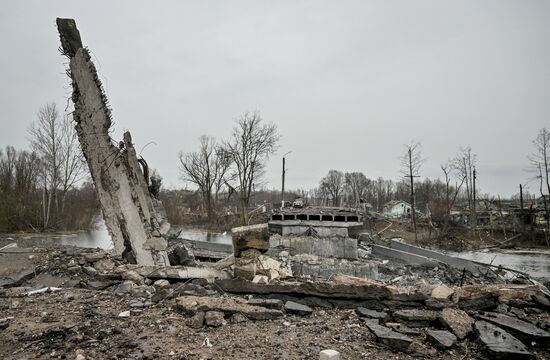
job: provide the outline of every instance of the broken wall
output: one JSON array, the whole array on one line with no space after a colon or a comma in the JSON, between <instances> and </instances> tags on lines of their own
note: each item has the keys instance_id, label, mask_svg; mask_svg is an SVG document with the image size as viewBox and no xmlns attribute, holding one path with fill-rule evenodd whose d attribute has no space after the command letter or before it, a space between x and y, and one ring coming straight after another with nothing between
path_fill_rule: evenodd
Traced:
<instances>
[{"instance_id":1,"label":"broken wall","mask_svg":"<svg viewBox=\"0 0 550 360\"><path fill-rule=\"evenodd\" d=\"M165 222L154 207L153 200L148 188L147 182L135 152L130 133L126 132L121 142L115 143L108 133L112 124L110 108L95 67L87 49L83 48L79 32L73 19L58 19L57 23L62 46L61 51L69 60L69 75L72 80L75 128L97 192L106 225L113 240L115 252L132 262L144 265L169 265L166 249L167 244L162 235L166 228Z\"/></svg>"}]
</instances>

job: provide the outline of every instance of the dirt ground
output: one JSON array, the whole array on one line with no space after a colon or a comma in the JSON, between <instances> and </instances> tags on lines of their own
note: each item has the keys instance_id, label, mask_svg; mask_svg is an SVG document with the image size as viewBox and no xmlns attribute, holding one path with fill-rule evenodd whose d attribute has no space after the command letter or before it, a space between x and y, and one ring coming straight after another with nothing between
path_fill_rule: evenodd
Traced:
<instances>
[{"instance_id":1,"label":"dirt ground","mask_svg":"<svg viewBox=\"0 0 550 360\"><path fill-rule=\"evenodd\" d=\"M289 315L277 320L255 321L227 325L217 328L192 329L185 324L185 317L174 310L170 302L143 309L131 310L131 317L123 318L117 315L131 308L129 303L135 298L131 295L115 295L109 291L93 291L82 289L68 289L55 292L21 297L2 297L1 317L13 317L9 329L3 330L0 353L4 359L71 359L80 354L91 359L300 359L317 359L322 349L334 349L342 353L342 359L410 359L415 358L478 359L478 345L474 342L462 344L453 350L441 351L426 345L422 334L415 339L416 351L409 354L397 353L377 343L374 337L352 310L316 310L311 316L303 317ZM207 337L212 347L202 346Z\"/></svg>"},{"instance_id":2,"label":"dirt ground","mask_svg":"<svg viewBox=\"0 0 550 360\"><path fill-rule=\"evenodd\" d=\"M275 320L235 322L228 317L224 326L195 328L189 325L187 316L177 310L174 298L158 301L152 301L151 286L142 285L139 290L128 293L118 293L113 290L116 284L103 290L91 290L89 284L98 279L82 271L86 265L81 255L82 248L19 248L9 252L0 253L0 278L23 269L35 268L38 275L11 288L0 289L0 358L7 359L236 359L318 359L320 350L331 349L339 351L344 359L409 359L418 358L463 360L483 358L481 347L475 339L468 339L447 350L437 350L427 339L422 329L418 335L412 335L413 342L407 353L398 352L380 343L365 325L363 318L358 317L353 309L331 309L315 308L310 316L287 315ZM194 287L218 296L230 296L210 285ZM548 322L548 312L528 314L534 321ZM530 348L537 359L550 359L547 350ZM61 288L55 291L28 295L26 291L48 287ZM173 281L169 287L180 289L183 283ZM9 243L10 239L0 239L0 247ZM129 310L129 317L119 316ZM7 326L2 326L2 319L7 319Z\"/></svg>"}]
</instances>

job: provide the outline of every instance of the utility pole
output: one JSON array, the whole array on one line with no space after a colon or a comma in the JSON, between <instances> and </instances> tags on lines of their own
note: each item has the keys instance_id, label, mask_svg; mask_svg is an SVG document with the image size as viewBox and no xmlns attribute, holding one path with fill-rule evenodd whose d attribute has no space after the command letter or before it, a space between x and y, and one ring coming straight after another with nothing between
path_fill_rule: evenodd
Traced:
<instances>
[{"instance_id":1,"label":"utility pole","mask_svg":"<svg viewBox=\"0 0 550 360\"><path fill-rule=\"evenodd\" d=\"M284 203L285 181L286 167L285 160L286 162L285 156L291 153L291 151L290 151L286 153L285 153L282 158L282 182L281 201L281 208L284 208Z\"/></svg>"},{"instance_id":2,"label":"utility pole","mask_svg":"<svg viewBox=\"0 0 550 360\"><path fill-rule=\"evenodd\" d=\"M523 195L523 191L522 184L519 185L520 191L520 209L523 210L524 208Z\"/></svg>"},{"instance_id":3,"label":"utility pole","mask_svg":"<svg viewBox=\"0 0 550 360\"><path fill-rule=\"evenodd\" d=\"M472 207L473 213L472 211L473 216L472 217L474 229L477 225L477 221L476 206L476 180L477 178L476 173L476 169L474 165L473 174L473 202Z\"/></svg>"},{"instance_id":4,"label":"utility pole","mask_svg":"<svg viewBox=\"0 0 550 360\"><path fill-rule=\"evenodd\" d=\"M412 150L409 146L408 152L409 162L409 175L404 177L409 177L410 181L411 191L411 210L413 229L415 238L415 242L417 239L416 216L415 207L415 203L414 182L414 178L420 176L417 176L413 175L412 151Z\"/></svg>"}]
</instances>

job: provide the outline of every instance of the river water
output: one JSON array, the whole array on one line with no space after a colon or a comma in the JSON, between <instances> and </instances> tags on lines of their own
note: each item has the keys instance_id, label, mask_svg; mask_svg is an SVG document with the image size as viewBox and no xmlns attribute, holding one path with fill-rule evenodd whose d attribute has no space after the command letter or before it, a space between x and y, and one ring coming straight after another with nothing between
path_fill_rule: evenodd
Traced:
<instances>
[{"instance_id":1,"label":"river water","mask_svg":"<svg viewBox=\"0 0 550 360\"><path fill-rule=\"evenodd\" d=\"M521 250L506 250L451 252L445 254L488 264L498 265L527 273L534 278L545 278L550 279L550 250L532 249L525 249Z\"/></svg>"},{"instance_id":2,"label":"river water","mask_svg":"<svg viewBox=\"0 0 550 360\"><path fill-rule=\"evenodd\" d=\"M451 252L445 252L449 255L494 265L501 265L505 267L524 272L536 278L545 278L550 279L550 250L532 249L526 249L522 250L502 250ZM18 238L19 246L37 246L51 244L57 244L90 248L112 249L113 245L102 218L99 216L93 229L72 234L56 235L34 234ZM226 244L232 244L230 232L219 233L211 232L201 229L178 226L173 226L174 231L181 231L179 238L197 241Z\"/></svg>"}]
</instances>

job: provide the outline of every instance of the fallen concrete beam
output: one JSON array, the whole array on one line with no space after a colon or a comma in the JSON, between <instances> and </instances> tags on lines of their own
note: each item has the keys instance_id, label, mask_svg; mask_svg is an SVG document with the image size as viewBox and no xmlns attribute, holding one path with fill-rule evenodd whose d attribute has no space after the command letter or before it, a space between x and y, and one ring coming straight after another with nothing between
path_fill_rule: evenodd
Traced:
<instances>
[{"instance_id":1,"label":"fallen concrete beam","mask_svg":"<svg viewBox=\"0 0 550 360\"><path fill-rule=\"evenodd\" d=\"M239 313L250 319L257 320L272 320L283 316L282 310L270 309L264 307L247 304L245 300L239 301L240 299L213 297L186 296L182 297L176 298L176 308L186 314L193 315L201 311L205 312L210 311L220 311L229 314Z\"/></svg>"},{"instance_id":2,"label":"fallen concrete beam","mask_svg":"<svg viewBox=\"0 0 550 360\"><path fill-rule=\"evenodd\" d=\"M73 117L76 123L75 128L97 192L105 222L114 244L114 249L117 255L121 255L131 262L144 265L170 265L166 251L167 244L161 232L166 231L166 223L155 208L159 203L150 195L146 178L142 170L129 132L124 133L123 141L118 142L118 147L108 133L112 125L110 109L95 67L88 50L83 47L80 34L73 19L63 19L58 18L57 22L63 53L69 60L69 74L72 80L73 91L72 98L74 105Z\"/></svg>"},{"instance_id":3,"label":"fallen concrete beam","mask_svg":"<svg viewBox=\"0 0 550 360\"><path fill-rule=\"evenodd\" d=\"M432 259L419 255L379 245L372 245L372 253L382 257L400 260L408 264L415 265L420 265L430 267L434 267L438 266L438 262Z\"/></svg>"},{"instance_id":4,"label":"fallen concrete beam","mask_svg":"<svg viewBox=\"0 0 550 360\"><path fill-rule=\"evenodd\" d=\"M468 270L473 273L478 273L481 267L468 260L450 256L434 251L407 244L401 241L394 239L392 239L390 243L390 248L413 254L436 260L445 264L452 267L459 269L464 269Z\"/></svg>"},{"instance_id":5,"label":"fallen concrete beam","mask_svg":"<svg viewBox=\"0 0 550 360\"><path fill-rule=\"evenodd\" d=\"M203 279L228 279L232 277L226 272L209 267L173 266L145 266L125 265L127 266L117 268L117 273L122 275L124 272L133 271L144 278L155 279L194 279L198 278Z\"/></svg>"},{"instance_id":6,"label":"fallen concrete beam","mask_svg":"<svg viewBox=\"0 0 550 360\"><path fill-rule=\"evenodd\" d=\"M420 293L408 293L403 289L385 285L372 280L354 278L348 283L340 282L336 283L332 282L285 282L265 284L257 284L250 281L239 279L217 280L215 283L223 290L230 293L253 294L261 294L265 295L276 294L282 294L298 296L314 296L322 298L334 298L364 300L373 300L396 299L402 301L421 301L426 298Z\"/></svg>"}]
</instances>

